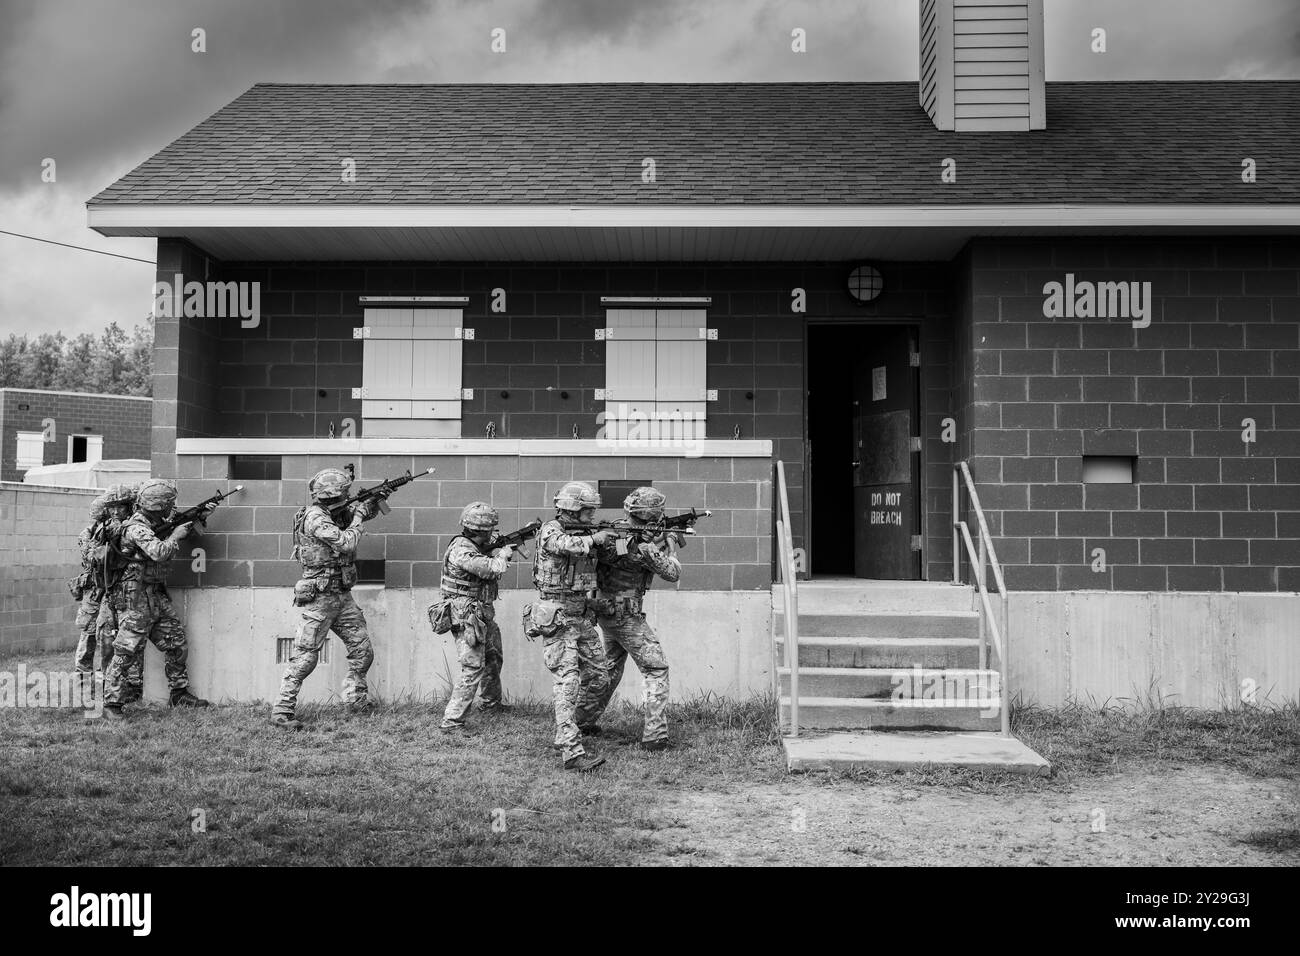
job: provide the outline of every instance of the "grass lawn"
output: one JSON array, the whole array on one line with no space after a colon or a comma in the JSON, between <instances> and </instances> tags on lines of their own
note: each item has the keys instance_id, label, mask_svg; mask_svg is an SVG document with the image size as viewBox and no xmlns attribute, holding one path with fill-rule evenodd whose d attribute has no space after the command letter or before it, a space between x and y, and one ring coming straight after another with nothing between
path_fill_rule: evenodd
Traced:
<instances>
[{"instance_id":1,"label":"grass lawn","mask_svg":"<svg viewBox=\"0 0 1300 956\"><path fill-rule=\"evenodd\" d=\"M470 715L476 737L445 737L437 731L442 701L387 704L371 717L349 717L335 707L305 706L306 731L294 735L268 725L266 704L225 706L194 712L147 706L125 725L84 719L78 710L0 710L0 864L142 865L409 864L868 863L1251 862L1295 865L1300 791L1300 718L1295 707L1214 713L1165 709L1128 713L1098 708L1020 709L1015 731L1056 765L1053 777L1039 779L939 770L899 774L787 775L769 700L732 701L705 698L670 709L672 750L648 754L633 746L641 719L630 706L612 711L594 748L609 759L594 775L565 772L550 745L554 731L549 703L523 705L507 716ZM65 670L68 654L0 660L0 670ZM1093 826L1099 801L1112 823L1102 832ZM207 830L194 833L195 810L201 810Z\"/></svg>"}]
</instances>

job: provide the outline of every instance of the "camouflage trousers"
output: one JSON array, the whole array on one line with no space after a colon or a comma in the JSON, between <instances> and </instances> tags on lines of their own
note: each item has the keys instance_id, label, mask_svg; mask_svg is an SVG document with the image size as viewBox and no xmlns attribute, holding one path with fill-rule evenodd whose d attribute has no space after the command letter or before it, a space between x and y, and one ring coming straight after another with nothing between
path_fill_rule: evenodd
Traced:
<instances>
[{"instance_id":1,"label":"camouflage trousers","mask_svg":"<svg viewBox=\"0 0 1300 956\"><path fill-rule=\"evenodd\" d=\"M105 600L101 591L85 591L76 618L79 635L75 658L75 668L78 673L89 675L95 673L94 660L97 647L100 655L100 669L106 676L114 654L113 645L117 631L117 619L110 600ZM143 653L138 655L124 673L126 691L124 702L130 703L143 697Z\"/></svg>"},{"instance_id":2,"label":"camouflage trousers","mask_svg":"<svg viewBox=\"0 0 1300 956\"><path fill-rule=\"evenodd\" d=\"M613 615L599 617L608 669L608 678L603 691L597 693L592 685L582 685L576 721L582 728L595 724L603 714L622 678L626 661L630 656L643 676L644 688L643 708L644 720L642 740L648 742L668 739L666 714L669 692L669 668L661 645L643 613L621 610Z\"/></svg>"},{"instance_id":3,"label":"camouflage trousers","mask_svg":"<svg viewBox=\"0 0 1300 956\"><path fill-rule=\"evenodd\" d=\"M165 674L170 690L174 693L186 689L189 683L187 670L188 642L184 628L177 617L164 585L154 584L122 587L114 591L111 598L112 611L117 621L117 632L113 641L114 655L105 677L105 703L121 705L133 699L127 675L141 668L145 642L150 641L163 653Z\"/></svg>"},{"instance_id":4,"label":"camouflage trousers","mask_svg":"<svg viewBox=\"0 0 1300 956\"><path fill-rule=\"evenodd\" d=\"M331 629L346 645L349 673L344 682L342 696L348 703L366 701L368 692L366 676L374 657L364 615L349 591L323 593L302 608L302 618L293 645L293 653L283 675L278 697L273 709L273 713L293 717L302 682L312 673L318 663L320 648Z\"/></svg>"},{"instance_id":5,"label":"camouflage trousers","mask_svg":"<svg viewBox=\"0 0 1300 956\"><path fill-rule=\"evenodd\" d=\"M492 603L476 601L470 598L455 598L452 603L453 625L452 632L456 640L460 677L451 694L443 716L442 727L459 726L472 705L476 692L480 693L483 707L491 707L500 703L501 697L500 675L503 662L502 639Z\"/></svg>"},{"instance_id":6,"label":"camouflage trousers","mask_svg":"<svg viewBox=\"0 0 1300 956\"><path fill-rule=\"evenodd\" d=\"M602 694L608 679L603 644L593 625L594 614L577 615L561 612L556 617L557 631L544 639L543 651L545 667L553 674L553 693L556 727L555 745L561 749L565 760L585 754L576 716L581 688L587 687L592 694Z\"/></svg>"}]
</instances>

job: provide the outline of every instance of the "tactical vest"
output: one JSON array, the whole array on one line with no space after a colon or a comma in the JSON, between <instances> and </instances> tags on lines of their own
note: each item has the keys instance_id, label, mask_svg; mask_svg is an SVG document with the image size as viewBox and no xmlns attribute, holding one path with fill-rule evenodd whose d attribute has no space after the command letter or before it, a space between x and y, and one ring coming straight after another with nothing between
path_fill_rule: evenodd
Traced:
<instances>
[{"instance_id":1,"label":"tactical vest","mask_svg":"<svg viewBox=\"0 0 1300 956\"><path fill-rule=\"evenodd\" d=\"M599 590L604 594L612 596L629 592L634 592L639 596L643 595L650 587L655 576L653 571L647 568L634 558L626 556L620 558L613 564L602 563L598 567Z\"/></svg>"},{"instance_id":2,"label":"tactical vest","mask_svg":"<svg viewBox=\"0 0 1300 956\"><path fill-rule=\"evenodd\" d=\"M575 555L553 552L544 546L543 539L553 525L565 534L564 528L556 518L544 524L539 531L537 544L534 555L533 581L536 588L544 594L560 593L566 596L583 597L597 589L596 561L593 554Z\"/></svg>"},{"instance_id":3,"label":"tactical vest","mask_svg":"<svg viewBox=\"0 0 1300 956\"><path fill-rule=\"evenodd\" d=\"M295 514L293 528L294 549L292 555L300 561L304 572L304 577L311 578L331 576L337 571L341 572L354 564L354 558L340 554L325 542L305 532L305 522L308 515L313 509L320 512L327 521L334 522L328 511L316 503L301 509Z\"/></svg>"},{"instance_id":4,"label":"tactical vest","mask_svg":"<svg viewBox=\"0 0 1300 956\"><path fill-rule=\"evenodd\" d=\"M452 550L460 540L466 542L476 555L481 553L477 546L466 537L458 535L452 539L444 553L441 573L440 590L443 597L467 597L482 601L493 601L497 596L497 584L495 580L482 578L469 571L451 564L447 560Z\"/></svg>"},{"instance_id":5,"label":"tactical vest","mask_svg":"<svg viewBox=\"0 0 1300 956\"><path fill-rule=\"evenodd\" d=\"M141 512L137 512L122 523L117 533L117 549L125 564L121 577L122 583L160 584L165 583L168 573L168 563L155 561L126 538L126 532L132 526L143 527L153 531L152 523Z\"/></svg>"}]
</instances>

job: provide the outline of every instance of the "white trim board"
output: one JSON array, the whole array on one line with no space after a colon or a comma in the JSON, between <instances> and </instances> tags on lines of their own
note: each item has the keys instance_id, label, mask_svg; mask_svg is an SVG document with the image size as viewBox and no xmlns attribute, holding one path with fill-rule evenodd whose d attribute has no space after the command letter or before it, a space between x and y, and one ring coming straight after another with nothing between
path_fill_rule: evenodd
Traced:
<instances>
[{"instance_id":1,"label":"white trim board","mask_svg":"<svg viewBox=\"0 0 1300 956\"><path fill-rule=\"evenodd\" d=\"M549 228L553 227L628 228L678 227L687 228L765 228L1088 227L1300 227L1300 204L1139 204L823 205L640 205L622 206L470 204L466 205L320 204L205 205L87 205L87 226L109 236L119 229L256 228Z\"/></svg>"},{"instance_id":2,"label":"white trim board","mask_svg":"<svg viewBox=\"0 0 1300 956\"><path fill-rule=\"evenodd\" d=\"M424 439L362 437L353 439L229 438L181 438L176 441L176 455L375 455L569 457L650 457L691 458L695 457L772 458L772 440L705 439L694 443L691 449L661 441L658 448L648 441L646 448L588 439Z\"/></svg>"}]
</instances>

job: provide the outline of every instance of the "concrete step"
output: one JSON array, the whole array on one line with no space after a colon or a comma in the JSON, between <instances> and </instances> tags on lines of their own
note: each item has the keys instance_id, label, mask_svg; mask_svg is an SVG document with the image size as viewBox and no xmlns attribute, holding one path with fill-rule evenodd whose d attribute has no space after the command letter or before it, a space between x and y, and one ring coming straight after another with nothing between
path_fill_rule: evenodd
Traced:
<instances>
[{"instance_id":1,"label":"concrete step","mask_svg":"<svg viewBox=\"0 0 1300 956\"><path fill-rule=\"evenodd\" d=\"M798 663L801 668L871 668L896 670L917 667L924 669L973 669L979 666L979 639L956 638L946 639L911 639L844 637L805 637L800 634ZM778 636L776 640L777 662L785 662L784 637Z\"/></svg>"},{"instance_id":2,"label":"concrete step","mask_svg":"<svg viewBox=\"0 0 1300 956\"><path fill-rule=\"evenodd\" d=\"M984 771L999 771L1030 775L1048 775L1051 768L1047 761L1015 737L985 732L952 733L919 731L868 732L845 732L785 738L782 742L790 772L868 769L886 771L908 770L926 767L954 767Z\"/></svg>"},{"instance_id":3,"label":"concrete step","mask_svg":"<svg viewBox=\"0 0 1300 956\"><path fill-rule=\"evenodd\" d=\"M896 694L901 698L923 699L927 697L955 696L980 697L995 696L999 683L999 674L992 670L964 669L938 669L827 667L799 667L799 687L801 697L828 698L865 698L892 699ZM789 696L790 668L780 666L778 672L780 694Z\"/></svg>"},{"instance_id":4,"label":"concrete step","mask_svg":"<svg viewBox=\"0 0 1300 956\"><path fill-rule=\"evenodd\" d=\"M828 582L798 582L797 592L800 613L846 614L875 611L971 611L974 607L974 593L971 587L964 585L955 586L947 582L866 581L853 579ZM777 585L772 588L774 612L782 612L784 605L783 589Z\"/></svg>"},{"instance_id":5,"label":"concrete step","mask_svg":"<svg viewBox=\"0 0 1300 956\"><path fill-rule=\"evenodd\" d=\"M979 613L972 611L949 611L903 612L897 611L842 613L823 613L807 611L801 607L798 617L799 637L837 636L879 638L923 639L977 638L979 631ZM783 633L785 624L784 613L775 613L773 627L775 633Z\"/></svg>"},{"instance_id":6,"label":"concrete step","mask_svg":"<svg viewBox=\"0 0 1300 956\"><path fill-rule=\"evenodd\" d=\"M799 708L799 723L801 728L822 729L921 729L998 731L1000 727L1000 701L926 701L898 702L887 700L805 697L801 688ZM783 697L780 702L780 717L783 727L789 727L789 698Z\"/></svg>"},{"instance_id":7,"label":"concrete step","mask_svg":"<svg viewBox=\"0 0 1300 956\"><path fill-rule=\"evenodd\" d=\"M952 731L973 730L996 732L1000 729L1000 701L967 701L923 702L929 704L941 703L945 706L907 706L905 702L894 702L889 700L805 697L801 692L799 717L801 729L891 729L912 730L923 729ZM789 720L788 698L782 698L780 713L782 725L788 728Z\"/></svg>"}]
</instances>

